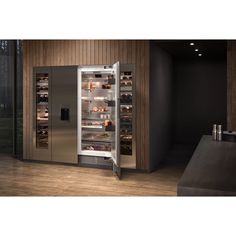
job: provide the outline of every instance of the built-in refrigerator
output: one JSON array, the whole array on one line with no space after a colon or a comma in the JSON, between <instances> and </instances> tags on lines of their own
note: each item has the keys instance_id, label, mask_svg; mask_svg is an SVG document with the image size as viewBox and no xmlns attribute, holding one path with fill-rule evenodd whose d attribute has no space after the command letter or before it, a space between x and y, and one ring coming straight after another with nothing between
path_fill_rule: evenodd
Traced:
<instances>
[{"instance_id":1,"label":"built-in refrigerator","mask_svg":"<svg viewBox=\"0 0 236 236\"><path fill-rule=\"evenodd\" d=\"M120 65L118 62L111 66L106 65L90 66L85 66L79 67L78 71L78 151L79 161L80 165L105 166L109 167L113 165L113 169L128 168L132 169L136 168L135 137L135 119L134 78L134 65Z\"/></svg>"},{"instance_id":2,"label":"built-in refrigerator","mask_svg":"<svg viewBox=\"0 0 236 236\"><path fill-rule=\"evenodd\" d=\"M113 167L113 170L120 176L120 124L119 116L120 112L120 92L119 79L120 81L119 72L120 72L119 65L119 61L113 65L109 66L83 66L78 68L78 154L80 163L100 164L104 162L110 163Z\"/></svg>"}]
</instances>

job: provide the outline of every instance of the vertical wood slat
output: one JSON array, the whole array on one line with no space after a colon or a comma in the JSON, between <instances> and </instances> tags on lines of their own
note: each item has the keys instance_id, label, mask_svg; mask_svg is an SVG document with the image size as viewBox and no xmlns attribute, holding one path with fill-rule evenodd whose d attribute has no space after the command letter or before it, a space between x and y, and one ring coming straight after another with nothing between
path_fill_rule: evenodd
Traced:
<instances>
[{"instance_id":1,"label":"vertical wood slat","mask_svg":"<svg viewBox=\"0 0 236 236\"><path fill-rule=\"evenodd\" d=\"M95 52L94 50L95 54L95 64L99 64L99 40L95 40Z\"/></svg>"},{"instance_id":2,"label":"vertical wood slat","mask_svg":"<svg viewBox=\"0 0 236 236\"><path fill-rule=\"evenodd\" d=\"M51 45L50 46L50 42L49 40L45 40L44 43L45 47L44 45L45 48L44 53L45 53L44 57L45 65L47 65L51 66L52 65L52 61L51 57L52 59L51 52L52 52L50 47Z\"/></svg>"},{"instance_id":3,"label":"vertical wood slat","mask_svg":"<svg viewBox=\"0 0 236 236\"><path fill-rule=\"evenodd\" d=\"M145 59L144 61L145 55L145 41L141 41L140 44L141 55L140 60L141 60L140 65L140 70L141 70L140 74L141 78L140 80L141 84L141 88L140 92L141 96L141 114L143 114L143 116L141 116L141 128L142 126L145 131L146 125L146 121L148 118L148 114L145 113L146 111L145 107L148 106L147 100L147 96L145 88L146 88L145 73ZM149 163L147 157L148 148L147 147L145 144L148 140L147 132L146 130L145 135L142 135L141 143L141 147L143 147L143 150L142 150L144 157L143 155L142 162L142 166L146 168L145 169L149 168Z\"/></svg>"},{"instance_id":4,"label":"vertical wood slat","mask_svg":"<svg viewBox=\"0 0 236 236\"><path fill-rule=\"evenodd\" d=\"M144 112L145 116L144 121L144 128L146 137L145 138L145 152L144 156L145 160L145 169L150 169L150 162L149 158L150 154L149 146L146 145L146 143L150 143L150 130L149 126L150 122L150 101L149 90L150 82L149 84L150 69L149 71L150 59L149 54L150 50L149 41L148 43L144 42L145 51L144 58L146 58L142 60L144 60L144 87L145 87L144 91L145 97Z\"/></svg>"},{"instance_id":5,"label":"vertical wood slat","mask_svg":"<svg viewBox=\"0 0 236 236\"><path fill-rule=\"evenodd\" d=\"M25 90L24 97L24 156L28 158L31 154L30 145L30 137L32 130L32 117L30 113L32 105L32 70L33 66L79 65L94 64L112 64L118 61L122 64L130 63L135 64L136 95L137 127L136 126L137 134L137 168L142 169L148 169L149 145L149 129L148 125L149 119L149 98L148 94L149 88L149 54L148 41L105 40L58 40L48 41L44 40L39 42L29 41L24 41L24 86Z\"/></svg>"},{"instance_id":6,"label":"vertical wood slat","mask_svg":"<svg viewBox=\"0 0 236 236\"><path fill-rule=\"evenodd\" d=\"M67 65L68 59L67 53L68 51L68 47L67 40L62 40L61 44L61 48L59 49L63 52L62 53L60 60L61 58L61 64L62 66Z\"/></svg>"},{"instance_id":7,"label":"vertical wood slat","mask_svg":"<svg viewBox=\"0 0 236 236\"><path fill-rule=\"evenodd\" d=\"M29 101L28 102L28 106L30 109L31 112L33 109L33 102L32 104L33 97L33 93L31 92L33 87L33 82L32 77L33 71L33 67L37 65L36 61L37 57L36 52L37 54L37 45L35 39L31 45L30 43L30 49L33 53L32 60L30 57L30 61L31 61L33 66L29 67L29 87L30 91L29 91L28 96ZM32 148L33 145L32 140L33 135L32 133L33 131L31 127L33 127L33 117L31 116L29 116L28 124L30 128L29 129L29 139L28 143L29 147L29 154L31 157L33 149Z\"/></svg>"},{"instance_id":8,"label":"vertical wood slat","mask_svg":"<svg viewBox=\"0 0 236 236\"><path fill-rule=\"evenodd\" d=\"M87 64L87 60L86 47L86 40L82 40L83 50L83 64L86 65Z\"/></svg>"},{"instance_id":9,"label":"vertical wood slat","mask_svg":"<svg viewBox=\"0 0 236 236\"><path fill-rule=\"evenodd\" d=\"M102 64L109 64L106 59L107 53L107 44L106 40L102 40Z\"/></svg>"},{"instance_id":10,"label":"vertical wood slat","mask_svg":"<svg viewBox=\"0 0 236 236\"><path fill-rule=\"evenodd\" d=\"M89 64L90 66L91 62L91 41L90 40L86 40L86 50L87 60L87 64Z\"/></svg>"},{"instance_id":11,"label":"vertical wood slat","mask_svg":"<svg viewBox=\"0 0 236 236\"><path fill-rule=\"evenodd\" d=\"M72 53L71 51L72 55L72 65L76 65L76 41L74 40L72 40L72 44L71 47Z\"/></svg>"},{"instance_id":12,"label":"vertical wood slat","mask_svg":"<svg viewBox=\"0 0 236 236\"><path fill-rule=\"evenodd\" d=\"M106 64L112 64L111 59L111 46L110 42L111 44L110 40L107 40L106 43Z\"/></svg>"},{"instance_id":13,"label":"vertical wood slat","mask_svg":"<svg viewBox=\"0 0 236 236\"><path fill-rule=\"evenodd\" d=\"M80 65L79 54L80 56L80 49L79 40L76 40L75 43L75 49L76 53L75 58L76 56L75 60L75 64Z\"/></svg>"},{"instance_id":14,"label":"vertical wood slat","mask_svg":"<svg viewBox=\"0 0 236 236\"><path fill-rule=\"evenodd\" d=\"M119 59L119 41L116 41L115 39L114 44L114 63L118 61ZM122 61L121 62L122 64Z\"/></svg>"},{"instance_id":15,"label":"vertical wood slat","mask_svg":"<svg viewBox=\"0 0 236 236\"><path fill-rule=\"evenodd\" d=\"M95 47L94 43L95 45L95 40L90 40L90 56L91 58L90 59L91 65L95 64Z\"/></svg>"},{"instance_id":16,"label":"vertical wood slat","mask_svg":"<svg viewBox=\"0 0 236 236\"><path fill-rule=\"evenodd\" d=\"M98 45L98 64L103 64L102 59L103 58L102 55L102 40L99 40Z\"/></svg>"},{"instance_id":17,"label":"vertical wood slat","mask_svg":"<svg viewBox=\"0 0 236 236\"><path fill-rule=\"evenodd\" d=\"M73 40L67 40L70 41L68 43L69 47L68 45L69 49L69 54L68 52L69 56L68 65L73 65L72 60L73 62L73 53L72 44Z\"/></svg>"},{"instance_id":18,"label":"vertical wood slat","mask_svg":"<svg viewBox=\"0 0 236 236\"><path fill-rule=\"evenodd\" d=\"M115 42L116 41L112 40L110 42L110 61L112 65L115 61L114 57L115 59Z\"/></svg>"},{"instance_id":19,"label":"vertical wood slat","mask_svg":"<svg viewBox=\"0 0 236 236\"><path fill-rule=\"evenodd\" d=\"M79 62L82 66L83 64L84 63L82 59L83 57L83 46L82 48L83 44L82 46L82 40L79 40L79 52L80 50L79 57Z\"/></svg>"},{"instance_id":20,"label":"vertical wood slat","mask_svg":"<svg viewBox=\"0 0 236 236\"><path fill-rule=\"evenodd\" d=\"M54 44L54 52L53 50L54 54L54 60L53 60L55 64L54 65L56 64L59 65L59 40L55 40L53 44Z\"/></svg>"},{"instance_id":21,"label":"vertical wood slat","mask_svg":"<svg viewBox=\"0 0 236 236\"><path fill-rule=\"evenodd\" d=\"M70 65L70 40L65 40L65 48L64 46L65 50L65 54L64 58L65 58L63 66L64 65Z\"/></svg>"},{"instance_id":22,"label":"vertical wood slat","mask_svg":"<svg viewBox=\"0 0 236 236\"><path fill-rule=\"evenodd\" d=\"M27 143L27 138L28 130L29 126L27 126L28 117L29 113L27 109L27 101L29 89L28 88L28 70L29 66L28 55L28 41L24 41L23 44L24 51L23 56L23 60L24 64L23 69L23 95L24 93L23 100L23 156L27 158L29 158L27 151L28 151Z\"/></svg>"},{"instance_id":23,"label":"vertical wood slat","mask_svg":"<svg viewBox=\"0 0 236 236\"><path fill-rule=\"evenodd\" d=\"M137 54L136 47L136 41L134 40L132 40L131 44L132 42L132 48L131 55L132 53L131 58L131 63L134 63L136 65L135 61L136 63L136 52Z\"/></svg>"},{"instance_id":24,"label":"vertical wood slat","mask_svg":"<svg viewBox=\"0 0 236 236\"><path fill-rule=\"evenodd\" d=\"M132 42L133 41L129 40L127 42L127 63L130 64L132 63Z\"/></svg>"},{"instance_id":25,"label":"vertical wood slat","mask_svg":"<svg viewBox=\"0 0 236 236\"><path fill-rule=\"evenodd\" d=\"M126 64L127 64L128 58L127 60L128 57L128 55L127 50L128 52L127 44L127 40L123 40L122 42L123 46L123 53L122 51L123 55L123 63Z\"/></svg>"},{"instance_id":26,"label":"vertical wood slat","mask_svg":"<svg viewBox=\"0 0 236 236\"><path fill-rule=\"evenodd\" d=\"M62 49L63 41L62 40L58 40L58 50L57 48L58 52L57 50L58 56L58 64L59 66L62 65L62 60L61 59L64 53L64 50Z\"/></svg>"},{"instance_id":27,"label":"vertical wood slat","mask_svg":"<svg viewBox=\"0 0 236 236\"><path fill-rule=\"evenodd\" d=\"M137 155L139 152L141 156L142 155L141 144L141 138L142 140L141 133L141 124L140 119L141 117L137 114L142 114L141 112L140 105L141 107L141 102L140 85L141 87L140 79L141 81L140 74L140 55L141 57L140 50L140 42L138 41L137 40L135 49L136 53L135 61L136 69L136 118L137 116L136 123L136 149ZM136 164L138 169L142 167L142 158L137 158Z\"/></svg>"}]
</instances>

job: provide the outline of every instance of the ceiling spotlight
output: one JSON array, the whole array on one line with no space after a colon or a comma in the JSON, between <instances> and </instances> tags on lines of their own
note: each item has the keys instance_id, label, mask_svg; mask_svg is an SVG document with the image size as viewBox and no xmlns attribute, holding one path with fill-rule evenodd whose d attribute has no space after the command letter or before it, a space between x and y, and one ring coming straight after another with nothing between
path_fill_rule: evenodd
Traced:
<instances>
[{"instance_id":1,"label":"ceiling spotlight","mask_svg":"<svg viewBox=\"0 0 236 236\"><path fill-rule=\"evenodd\" d=\"M200 51L198 50L200 49L195 49L196 52Z\"/></svg>"},{"instance_id":2,"label":"ceiling spotlight","mask_svg":"<svg viewBox=\"0 0 236 236\"><path fill-rule=\"evenodd\" d=\"M200 54L199 52L198 56L202 56L201 52Z\"/></svg>"},{"instance_id":3,"label":"ceiling spotlight","mask_svg":"<svg viewBox=\"0 0 236 236\"><path fill-rule=\"evenodd\" d=\"M190 46L194 46L195 45L192 41L190 44Z\"/></svg>"}]
</instances>

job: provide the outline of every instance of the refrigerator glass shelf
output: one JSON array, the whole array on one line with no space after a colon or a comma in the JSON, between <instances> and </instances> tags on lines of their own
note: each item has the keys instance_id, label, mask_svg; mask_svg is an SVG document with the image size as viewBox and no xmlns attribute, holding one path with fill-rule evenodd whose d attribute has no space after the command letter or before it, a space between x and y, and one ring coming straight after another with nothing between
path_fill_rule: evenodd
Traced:
<instances>
[{"instance_id":1,"label":"refrigerator glass shelf","mask_svg":"<svg viewBox=\"0 0 236 236\"><path fill-rule=\"evenodd\" d=\"M41 86L46 86L47 87L48 86L48 82L37 82L37 84L35 85L39 86L43 87Z\"/></svg>"},{"instance_id":2,"label":"refrigerator glass shelf","mask_svg":"<svg viewBox=\"0 0 236 236\"><path fill-rule=\"evenodd\" d=\"M48 76L38 76L37 74L36 79L48 79Z\"/></svg>"},{"instance_id":3,"label":"refrigerator glass shelf","mask_svg":"<svg viewBox=\"0 0 236 236\"><path fill-rule=\"evenodd\" d=\"M107 83L108 81L108 76L105 76L100 78L90 77L83 77L82 79L82 83L90 83L88 82L95 83L100 83L98 84L103 83Z\"/></svg>"},{"instance_id":4,"label":"refrigerator glass shelf","mask_svg":"<svg viewBox=\"0 0 236 236\"><path fill-rule=\"evenodd\" d=\"M102 118L88 117L83 117L82 120L85 121L83 120L88 120L101 121L107 120L107 118Z\"/></svg>"},{"instance_id":5,"label":"refrigerator glass shelf","mask_svg":"<svg viewBox=\"0 0 236 236\"><path fill-rule=\"evenodd\" d=\"M92 101L102 101L107 100L107 97L100 97L96 96L98 97L92 97L94 98L88 97L82 97L82 100L86 100L90 101L94 100Z\"/></svg>"},{"instance_id":6,"label":"refrigerator glass shelf","mask_svg":"<svg viewBox=\"0 0 236 236\"><path fill-rule=\"evenodd\" d=\"M37 118L38 121L48 121L48 118Z\"/></svg>"},{"instance_id":7,"label":"refrigerator glass shelf","mask_svg":"<svg viewBox=\"0 0 236 236\"><path fill-rule=\"evenodd\" d=\"M38 95L48 95L48 92L37 92Z\"/></svg>"},{"instance_id":8,"label":"refrigerator glass shelf","mask_svg":"<svg viewBox=\"0 0 236 236\"><path fill-rule=\"evenodd\" d=\"M101 114L99 113L106 114L110 114L112 112L106 111L108 112L102 111L90 111L90 113L97 113Z\"/></svg>"},{"instance_id":9,"label":"refrigerator glass shelf","mask_svg":"<svg viewBox=\"0 0 236 236\"><path fill-rule=\"evenodd\" d=\"M101 125L82 125L82 128L87 129L102 129L105 127Z\"/></svg>"},{"instance_id":10,"label":"refrigerator glass shelf","mask_svg":"<svg viewBox=\"0 0 236 236\"><path fill-rule=\"evenodd\" d=\"M113 73L112 69L107 68L107 69L100 71L92 71L94 70L88 71L83 71L82 74L83 78L85 76L90 76L91 78L95 78L97 75L102 76L113 75ZM100 76L99 78L101 78Z\"/></svg>"},{"instance_id":11,"label":"refrigerator glass shelf","mask_svg":"<svg viewBox=\"0 0 236 236\"><path fill-rule=\"evenodd\" d=\"M101 147L103 146L98 145L94 147L92 146L94 145L86 145L82 147L82 150L89 151L109 151L107 152L111 151L111 147L110 146L106 147Z\"/></svg>"},{"instance_id":12,"label":"refrigerator glass shelf","mask_svg":"<svg viewBox=\"0 0 236 236\"><path fill-rule=\"evenodd\" d=\"M89 139L83 139L82 137L82 145L84 141L85 142L93 142L97 143L95 142L100 143L113 143L116 141L108 140L103 140Z\"/></svg>"},{"instance_id":13,"label":"refrigerator glass shelf","mask_svg":"<svg viewBox=\"0 0 236 236\"><path fill-rule=\"evenodd\" d=\"M128 93L132 93L132 89L128 88L121 87L120 90L121 93L126 92Z\"/></svg>"},{"instance_id":14,"label":"refrigerator glass shelf","mask_svg":"<svg viewBox=\"0 0 236 236\"><path fill-rule=\"evenodd\" d=\"M96 88L94 89L82 88L82 90L92 93L94 92L98 92L103 91L105 92L108 91L106 92L111 91L113 90L109 88L110 89L106 88L108 89L104 88Z\"/></svg>"},{"instance_id":15,"label":"refrigerator glass shelf","mask_svg":"<svg viewBox=\"0 0 236 236\"><path fill-rule=\"evenodd\" d=\"M121 141L132 141L132 135L121 135L120 137Z\"/></svg>"},{"instance_id":16,"label":"refrigerator glass shelf","mask_svg":"<svg viewBox=\"0 0 236 236\"><path fill-rule=\"evenodd\" d=\"M100 128L94 128L96 127L91 128L87 126L88 127L83 127L82 125L82 131L90 131L90 133L92 129L94 133L95 132L104 132L102 133L107 132L115 132L115 126L110 126L106 127L104 126Z\"/></svg>"},{"instance_id":17,"label":"refrigerator glass shelf","mask_svg":"<svg viewBox=\"0 0 236 236\"><path fill-rule=\"evenodd\" d=\"M128 95L132 95L132 91L120 91L121 95L128 94Z\"/></svg>"},{"instance_id":18,"label":"refrigerator glass shelf","mask_svg":"<svg viewBox=\"0 0 236 236\"><path fill-rule=\"evenodd\" d=\"M48 102L40 102L38 103L36 104L38 105L48 105Z\"/></svg>"}]
</instances>

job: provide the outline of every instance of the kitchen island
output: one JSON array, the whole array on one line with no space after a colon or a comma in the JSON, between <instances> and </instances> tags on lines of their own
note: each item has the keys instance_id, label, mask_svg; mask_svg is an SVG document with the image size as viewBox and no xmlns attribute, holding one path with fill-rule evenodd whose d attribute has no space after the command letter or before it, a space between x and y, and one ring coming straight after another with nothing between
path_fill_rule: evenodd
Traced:
<instances>
[{"instance_id":1,"label":"kitchen island","mask_svg":"<svg viewBox=\"0 0 236 236\"><path fill-rule=\"evenodd\" d=\"M219 142L217 141L213 141L211 136L207 135L203 135L195 151L178 184L177 189L177 195L180 196L236 196L236 143L223 141Z\"/></svg>"}]
</instances>

